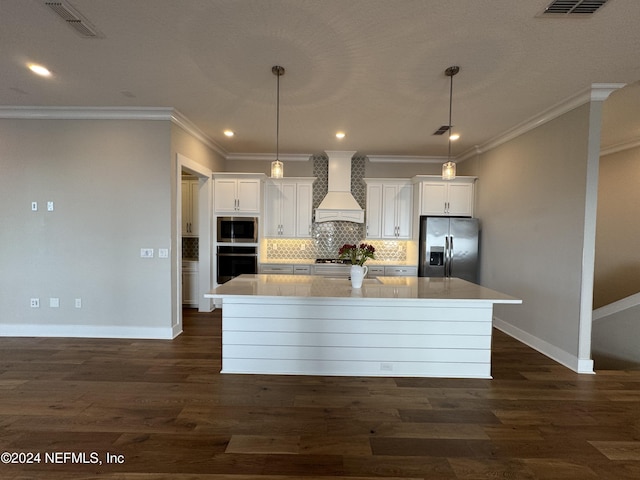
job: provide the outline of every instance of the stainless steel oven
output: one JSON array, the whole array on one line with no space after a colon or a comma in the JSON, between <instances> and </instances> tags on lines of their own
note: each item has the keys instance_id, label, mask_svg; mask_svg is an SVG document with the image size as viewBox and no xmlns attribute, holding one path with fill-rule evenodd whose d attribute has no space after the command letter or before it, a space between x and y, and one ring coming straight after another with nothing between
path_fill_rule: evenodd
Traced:
<instances>
[{"instance_id":1,"label":"stainless steel oven","mask_svg":"<svg viewBox=\"0 0 640 480\"><path fill-rule=\"evenodd\" d=\"M217 246L217 283L222 284L241 274L256 274L258 266L257 263L257 247L251 246Z\"/></svg>"},{"instance_id":2,"label":"stainless steel oven","mask_svg":"<svg viewBox=\"0 0 640 480\"><path fill-rule=\"evenodd\" d=\"M222 243L258 243L258 217L217 217L217 242Z\"/></svg>"}]
</instances>

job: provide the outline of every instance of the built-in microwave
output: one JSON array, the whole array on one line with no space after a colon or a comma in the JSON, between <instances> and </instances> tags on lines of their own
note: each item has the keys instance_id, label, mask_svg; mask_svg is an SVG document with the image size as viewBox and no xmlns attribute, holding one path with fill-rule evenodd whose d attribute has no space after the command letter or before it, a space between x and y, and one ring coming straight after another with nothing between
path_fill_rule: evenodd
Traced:
<instances>
[{"instance_id":1,"label":"built-in microwave","mask_svg":"<svg viewBox=\"0 0 640 480\"><path fill-rule=\"evenodd\" d=\"M227 243L258 243L258 217L217 217L217 241Z\"/></svg>"}]
</instances>

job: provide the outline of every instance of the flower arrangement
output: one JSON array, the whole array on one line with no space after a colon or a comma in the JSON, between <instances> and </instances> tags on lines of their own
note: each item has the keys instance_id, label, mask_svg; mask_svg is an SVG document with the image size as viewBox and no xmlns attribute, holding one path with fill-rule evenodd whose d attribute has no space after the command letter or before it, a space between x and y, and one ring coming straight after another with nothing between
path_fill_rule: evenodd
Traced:
<instances>
[{"instance_id":1,"label":"flower arrangement","mask_svg":"<svg viewBox=\"0 0 640 480\"><path fill-rule=\"evenodd\" d=\"M375 249L371 244L362 243L359 245L344 244L339 251L339 258L350 258L352 266L353 265L363 266L365 262L368 258L375 259L374 252L375 254Z\"/></svg>"}]
</instances>

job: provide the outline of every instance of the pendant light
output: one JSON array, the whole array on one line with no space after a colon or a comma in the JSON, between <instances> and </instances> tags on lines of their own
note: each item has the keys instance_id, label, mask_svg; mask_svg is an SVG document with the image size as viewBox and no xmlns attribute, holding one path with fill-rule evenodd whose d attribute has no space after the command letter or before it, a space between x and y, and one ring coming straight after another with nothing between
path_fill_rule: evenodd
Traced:
<instances>
[{"instance_id":1,"label":"pendant light","mask_svg":"<svg viewBox=\"0 0 640 480\"><path fill-rule=\"evenodd\" d=\"M453 180L456 176L456 165L451 159L452 113L453 80L453 78L460 70L459 66L450 66L445 71L445 75L450 77L450 87L449 110L448 135L448 161L442 165L442 176L443 180Z\"/></svg>"},{"instance_id":2,"label":"pendant light","mask_svg":"<svg viewBox=\"0 0 640 480\"><path fill-rule=\"evenodd\" d=\"M283 163L279 159L279 118L280 96L280 77L284 75L285 71L284 67L276 65L272 67L272 72L277 78L277 103L276 126L276 159L271 164L271 178L283 178Z\"/></svg>"}]
</instances>

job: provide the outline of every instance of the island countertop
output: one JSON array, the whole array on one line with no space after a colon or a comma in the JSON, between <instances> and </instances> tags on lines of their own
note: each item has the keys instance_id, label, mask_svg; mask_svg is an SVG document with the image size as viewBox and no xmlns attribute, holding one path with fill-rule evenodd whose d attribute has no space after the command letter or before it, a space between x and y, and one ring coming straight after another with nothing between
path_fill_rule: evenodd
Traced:
<instances>
[{"instance_id":1,"label":"island countertop","mask_svg":"<svg viewBox=\"0 0 640 480\"><path fill-rule=\"evenodd\" d=\"M308 275L300 275L244 274L216 288L211 292L204 295L208 298L228 298L240 296L259 297L273 297L345 299L385 299L432 300L449 302L472 301L486 301L494 304L498 303L519 304L521 300L491 289L457 278L411 277L377 277L365 279L361 289L352 288L349 280L345 278L336 278Z\"/></svg>"}]
</instances>

